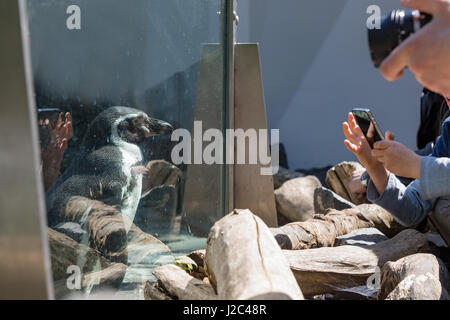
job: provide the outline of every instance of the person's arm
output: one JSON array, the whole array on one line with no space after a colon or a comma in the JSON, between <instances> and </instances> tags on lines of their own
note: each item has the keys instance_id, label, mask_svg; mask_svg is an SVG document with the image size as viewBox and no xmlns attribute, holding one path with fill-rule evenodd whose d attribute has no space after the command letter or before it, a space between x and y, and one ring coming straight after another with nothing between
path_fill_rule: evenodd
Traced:
<instances>
[{"instance_id":1,"label":"person's arm","mask_svg":"<svg viewBox=\"0 0 450 320\"><path fill-rule=\"evenodd\" d=\"M406 227L410 227L418 225L434 207L435 200L428 201L423 199L420 192L420 181L416 180L406 188L394 175L390 173L387 185L383 193L379 194L372 181L369 181L367 192L367 197L369 201L382 207L393 215L397 222Z\"/></svg>"},{"instance_id":2,"label":"person's arm","mask_svg":"<svg viewBox=\"0 0 450 320\"><path fill-rule=\"evenodd\" d=\"M389 173L378 159L372 155L372 151L370 146L360 127L357 124L354 115L349 112L347 122L343 122L343 131L346 138L344 142L348 150L354 153L360 162L366 169L379 193L383 193L388 181ZM390 133L386 133L386 139L390 139Z\"/></svg>"},{"instance_id":3,"label":"person's arm","mask_svg":"<svg viewBox=\"0 0 450 320\"><path fill-rule=\"evenodd\" d=\"M423 198L428 200L431 199L450 195L450 158L438 158L429 156L431 157L423 157L421 164L421 179L420 190Z\"/></svg>"}]
</instances>

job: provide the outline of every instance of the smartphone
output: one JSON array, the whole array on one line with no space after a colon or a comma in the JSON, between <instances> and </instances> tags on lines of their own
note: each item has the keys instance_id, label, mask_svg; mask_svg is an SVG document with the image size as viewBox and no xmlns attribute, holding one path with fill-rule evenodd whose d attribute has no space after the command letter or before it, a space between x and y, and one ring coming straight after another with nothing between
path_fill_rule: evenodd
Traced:
<instances>
[{"instance_id":1,"label":"smartphone","mask_svg":"<svg viewBox=\"0 0 450 320\"><path fill-rule=\"evenodd\" d=\"M356 108L352 110L352 112L358 125L361 129L367 140L371 148L373 148L374 142L381 141L385 138L375 119L370 109Z\"/></svg>"}]
</instances>

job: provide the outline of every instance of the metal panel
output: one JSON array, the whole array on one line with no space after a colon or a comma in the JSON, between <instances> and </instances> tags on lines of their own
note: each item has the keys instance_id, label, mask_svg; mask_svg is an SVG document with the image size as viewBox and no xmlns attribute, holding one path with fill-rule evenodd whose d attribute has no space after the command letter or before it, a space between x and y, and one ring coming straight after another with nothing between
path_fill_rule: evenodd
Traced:
<instances>
[{"instance_id":1,"label":"metal panel","mask_svg":"<svg viewBox=\"0 0 450 320\"><path fill-rule=\"evenodd\" d=\"M235 11L237 6L236 0L229 0L227 6L228 4L227 31L227 39L226 43L227 47L227 71L225 75L227 78L227 88L226 86L227 94L227 100L225 106L227 106L225 113L228 119L227 128L230 129L234 129L234 73L235 61L234 63L235 55L236 31L238 17ZM227 186L225 200L225 212L231 212L234 208L234 165L226 165L226 173L225 182ZM226 142L225 140L224 149L224 154L226 154Z\"/></svg>"},{"instance_id":2,"label":"metal panel","mask_svg":"<svg viewBox=\"0 0 450 320\"><path fill-rule=\"evenodd\" d=\"M267 123L261 70L258 44L237 44L235 48L235 76L234 80L235 84L234 90L235 94L234 108L235 128L244 130L253 129L267 129ZM236 164L234 168L234 200L236 208L245 209L250 209L253 213L261 218L269 227L277 227L277 218L274 193L273 180L273 176L265 176L260 173L261 165L240 164Z\"/></svg>"},{"instance_id":3,"label":"metal panel","mask_svg":"<svg viewBox=\"0 0 450 320\"><path fill-rule=\"evenodd\" d=\"M212 225L218 220L223 217L224 199L225 178L224 169L222 164L193 164L187 164L184 200L185 221L189 226L191 231L198 236L207 236ZM203 46L203 51L202 58L199 65L199 73L196 103L194 111L194 121L201 121L202 125L203 131L211 128L218 129L222 128L226 119L224 114L222 105L224 93L223 72L224 72L223 63L223 46L218 44L209 44ZM192 141L193 150L195 153L194 142L195 137L193 134Z\"/></svg>"},{"instance_id":4,"label":"metal panel","mask_svg":"<svg viewBox=\"0 0 450 320\"><path fill-rule=\"evenodd\" d=\"M34 109L28 44L29 38L24 33L22 44L21 23L26 30L26 19L20 19L25 17L23 3L16 0L1 0L0 5L0 111L0 227L0 299L45 299L53 297L49 264L43 198L43 186L39 172L39 157L37 133L37 121L35 113L29 111Z\"/></svg>"}]
</instances>

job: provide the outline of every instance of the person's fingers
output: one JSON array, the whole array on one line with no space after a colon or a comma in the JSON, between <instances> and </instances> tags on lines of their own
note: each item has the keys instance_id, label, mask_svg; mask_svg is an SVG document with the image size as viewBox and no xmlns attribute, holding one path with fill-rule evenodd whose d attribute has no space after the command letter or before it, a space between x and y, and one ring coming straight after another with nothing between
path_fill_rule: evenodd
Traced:
<instances>
[{"instance_id":1,"label":"person's fingers","mask_svg":"<svg viewBox=\"0 0 450 320\"><path fill-rule=\"evenodd\" d=\"M372 152L372 156L376 158L385 157L386 153L386 152L385 148L384 150L378 149L373 149Z\"/></svg>"},{"instance_id":2,"label":"person's fingers","mask_svg":"<svg viewBox=\"0 0 450 320\"><path fill-rule=\"evenodd\" d=\"M358 153L359 149L352 143L348 140L348 139L344 141L345 144L348 150L354 153Z\"/></svg>"},{"instance_id":3,"label":"person's fingers","mask_svg":"<svg viewBox=\"0 0 450 320\"><path fill-rule=\"evenodd\" d=\"M61 128L62 122L62 115L64 114L60 113L59 112L58 119L54 128L55 130L59 130Z\"/></svg>"},{"instance_id":4,"label":"person's fingers","mask_svg":"<svg viewBox=\"0 0 450 320\"><path fill-rule=\"evenodd\" d=\"M60 142L60 146L59 148L63 150L65 150L67 148L68 140L66 139L62 139L61 144Z\"/></svg>"},{"instance_id":5,"label":"person's fingers","mask_svg":"<svg viewBox=\"0 0 450 320\"><path fill-rule=\"evenodd\" d=\"M392 82L397 80L403 76L403 70L407 67L408 63L411 53L411 47L410 42L411 38L407 38L404 42L394 49L388 57L382 63L380 67L380 71L385 79Z\"/></svg>"},{"instance_id":6,"label":"person's fingers","mask_svg":"<svg viewBox=\"0 0 450 320\"><path fill-rule=\"evenodd\" d=\"M349 113L348 120L349 125L351 130L355 135L357 137L363 140L365 139L365 137L361 129L358 125L355 118L352 113Z\"/></svg>"},{"instance_id":7,"label":"person's fingers","mask_svg":"<svg viewBox=\"0 0 450 320\"><path fill-rule=\"evenodd\" d=\"M439 12L442 11L444 5L448 5L448 1L444 0L401 0L403 6L410 9L416 9L430 14L434 14Z\"/></svg>"},{"instance_id":8,"label":"person's fingers","mask_svg":"<svg viewBox=\"0 0 450 320\"><path fill-rule=\"evenodd\" d=\"M346 123L343 123L343 131L346 138L353 143L355 143L357 140L357 138L353 133L350 128L348 123L344 122Z\"/></svg>"},{"instance_id":9,"label":"person's fingers","mask_svg":"<svg viewBox=\"0 0 450 320\"><path fill-rule=\"evenodd\" d=\"M385 139L389 141L395 141L395 134L391 133L393 132L387 131L386 131L385 135Z\"/></svg>"},{"instance_id":10,"label":"person's fingers","mask_svg":"<svg viewBox=\"0 0 450 320\"><path fill-rule=\"evenodd\" d=\"M69 112L67 112L66 115L66 123L69 129L69 133L72 137L73 135L73 131L72 118Z\"/></svg>"},{"instance_id":11,"label":"person's fingers","mask_svg":"<svg viewBox=\"0 0 450 320\"><path fill-rule=\"evenodd\" d=\"M375 160L383 164L384 165L386 165L386 158L382 156L378 157L373 157Z\"/></svg>"},{"instance_id":12,"label":"person's fingers","mask_svg":"<svg viewBox=\"0 0 450 320\"><path fill-rule=\"evenodd\" d=\"M392 145L391 141L383 140L384 141L379 141L374 144L374 150L385 150L389 148Z\"/></svg>"}]
</instances>

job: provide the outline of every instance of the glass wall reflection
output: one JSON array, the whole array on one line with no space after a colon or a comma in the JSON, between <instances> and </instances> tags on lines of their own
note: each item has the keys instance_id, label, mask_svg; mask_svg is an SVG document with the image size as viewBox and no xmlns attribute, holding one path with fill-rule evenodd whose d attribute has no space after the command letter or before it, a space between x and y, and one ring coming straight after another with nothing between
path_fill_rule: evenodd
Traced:
<instances>
[{"instance_id":1,"label":"glass wall reflection","mask_svg":"<svg viewBox=\"0 0 450 320\"><path fill-rule=\"evenodd\" d=\"M172 131L182 128L192 132L194 120L204 120L204 130L211 128L224 129L226 109L224 96L225 6L225 0L26 0L34 82L39 122L42 164L41 169L45 184L52 268L57 298L88 297L100 291L116 298L142 298L142 287L146 280L153 280L151 272L155 266L175 262L177 257L206 246L205 232L213 221L224 214L224 166L218 165L206 170L190 169L188 164L174 165L170 153L177 142L171 140Z\"/></svg>"}]
</instances>

